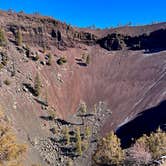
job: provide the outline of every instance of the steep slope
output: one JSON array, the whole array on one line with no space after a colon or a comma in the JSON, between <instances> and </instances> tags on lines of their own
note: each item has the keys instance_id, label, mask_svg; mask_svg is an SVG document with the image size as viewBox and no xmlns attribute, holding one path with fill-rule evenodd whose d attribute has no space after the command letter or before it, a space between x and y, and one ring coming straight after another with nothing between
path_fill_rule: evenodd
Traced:
<instances>
[{"instance_id":1,"label":"steep slope","mask_svg":"<svg viewBox=\"0 0 166 166\"><path fill-rule=\"evenodd\" d=\"M129 46L122 47L119 51L105 48L99 41L106 41L111 49L112 43L108 37L114 32L111 30L106 33L103 31L101 35L97 30L92 34L89 30L85 30L74 28L50 18L40 16L1 12L0 17L0 23L6 33L8 39L8 43L6 47L1 48L0 52L1 58L4 53L8 56L8 63L1 71L0 79L1 79L0 97L1 99L0 103L6 108L7 113L12 120L19 138L29 143L29 150L26 164L39 163L47 164L41 158L38 151L35 147L40 138L48 138L51 134L49 131L53 124L40 117L47 117L48 113L42 103L47 97L49 108L56 112L56 116L65 120L72 121L72 115L76 112L81 101L86 101L89 111L93 111L95 104L101 101L107 104L112 114L108 116L101 130L102 136L111 130L115 130L135 117L141 112L158 104L166 99L166 89L165 85L166 81L166 57L165 44L159 44L157 48L155 42L162 38L161 43L165 41L165 30L160 30L166 27L165 23L142 27L134 27L120 28L117 34L122 33L122 39L124 43L126 36L131 39L128 43L132 43L133 35L133 34L140 35L141 41L145 39L142 35L141 28L145 28L143 34L159 30L159 35L151 37L152 39L157 38L154 43L150 39L148 43L153 43L151 48L145 51L144 42L141 48L135 50L129 50ZM31 90L34 85L34 79L37 73L39 73L42 85L40 97L34 96ZM23 39L23 46L16 46L16 35L19 29L21 30ZM61 57L67 58L67 63L58 66L57 61ZM86 64L82 57L85 55L90 55L89 64ZM47 65L48 58L48 54L52 55L51 65ZM30 57L26 55L27 47L30 48ZM5 80L10 80L10 86L4 83ZM37 54L39 59L34 61ZM11 76L14 69L15 75ZM123 31L128 33L123 35ZM162 45L162 51L160 48Z\"/></svg>"}]
</instances>

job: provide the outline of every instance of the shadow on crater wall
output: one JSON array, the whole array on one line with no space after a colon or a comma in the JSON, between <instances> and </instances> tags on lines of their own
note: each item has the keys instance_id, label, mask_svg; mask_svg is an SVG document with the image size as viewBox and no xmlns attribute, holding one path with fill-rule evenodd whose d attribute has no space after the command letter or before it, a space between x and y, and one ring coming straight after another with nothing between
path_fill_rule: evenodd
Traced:
<instances>
[{"instance_id":1,"label":"shadow on crater wall","mask_svg":"<svg viewBox=\"0 0 166 166\"><path fill-rule=\"evenodd\" d=\"M136 118L129 122L117 129L116 133L117 135L121 140L122 147L125 148L130 147L133 142L133 138L136 139L140 137L144 134L148 134L154 131L155 131L160 127L161 129L166 131L166 101L163 101L158 105L149 109L146 110L138 114Z\"/></svg>"}]
</instances>

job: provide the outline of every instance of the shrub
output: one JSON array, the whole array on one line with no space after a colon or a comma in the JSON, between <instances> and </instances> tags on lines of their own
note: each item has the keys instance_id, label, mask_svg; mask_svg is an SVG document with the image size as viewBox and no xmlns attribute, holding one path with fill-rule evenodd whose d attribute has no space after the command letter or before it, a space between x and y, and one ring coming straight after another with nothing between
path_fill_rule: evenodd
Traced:
<instances>
[{"instance_id":1,"label":"shrub","mask_svg":"<svg viewBox=\"0 0 166 166\"><path fill-rule=\"evenodd\" d=\"M141 144L141 143L145 144L146 148L150 150L149 151L151 154L153 159L157 159L164 155L166 155L166 133L160 129L159 128L156 132L152 132L149 136L145 135L144 135L135 142Z\"/></svg>"},{"instance_id":2,"label":"shrub","mask_svg":"<svg viewBox=\"0 0 166 166\"><path fill-rule=\"evenodd\" d=\"M113 131L111 133L106 136L106 137L101 139L98 144L97 149L94 155L93 156L93 161L98 165L119 165L123 162L124 158L124 152L121 148L120 146L120 142L119 138L115 135Z\"/></svg>"},{"instance_id":3,"label":"shrub","mask_svg":"<svg viewBox=\"0 0 166 166\"><path fill-rule=\"evenodd\" d=\"M22 33L20 29L19 29L16 35L16 42L18 46L22 46Z\"/></svg>"},{"instance_id":4,"label":"shrub","mask_svg":"<svg viewBox=\"0 0 166 166\"><path fill-rule=\"evenodd\" d=\"M1 27L0 30L0 46L5 46L6 44L6 39L4 31Z\"/></svg>"},{"instance_id":5,"label":"shrub","mask_svg":"<svg viewBox=\"0 0 166 166\"><path fill-rule=\"evenodd\" d=\"M87 106L85 102L82 102L80 105L80 106L79 110L81 114L86 114L87 110Z\"/></svg>"},{"instance_id":6,"label":"shrub","mask_svg":"<svg viewBox=\"0 0 166 166\"><path fill-rule=\"evenodd\" d=\"M48 114L50 118L50 120L54 120L56 117L56 111L53 109L48 109Z\"/></svg>"},{"instance_id":7,"label":"shrub","mask_svg":"<svg viewBox=\"0 0 166 166\"><path fill-rule=\"evenodd\" d=\"M66 165L67 166L73 166L74 165L72 159L68 159Z\"/></svg>"},{"instance_id":8,"label":"shrub","mask_svg":"<svg viewBox=\"0 0 166 166\"><path fill-rule=\"evenodd\" d=\"M0 65L0 70L3 69L4 66L1 62Z\"/></svg>"},{"instance_id":9,"label":"shrub","mask_svg":"<svg viewBox=\"0 0 166 166\"><path fill-rule=\"evenodd\" d=\"M34 62L35 61L38 61L39 60L39 56L37 52L36 54L37 55L33 57Z\"/></svg>"},{"instance_id":10,"label":"shrub","mask_svg":"<svg viewBox=\"0 0 166 166\"><path fill-rule=\"evenodd\" d=\"M76 151L79 156L83 155L82 154L82 142L80 132L80 128L78 127L76 131L76 141L77 139L76 146Z\"/></svg>"},{"instance_id":11,"label":"shrub","mask_svg":"<svg viewBox=\"0 0 166 166\"><path fill-rule=\"evenodd\" d=\"M85 137L88 138L91 136L91 128L88 126L86 126L85 129Z\"/></svg>"},{"instance_id":12,"label":"shrub","mask_svg":"<svg viewBox=\"0 0 166 166\"><path fill-rule=\"evenodd\" d=\"M64 130L64 138L66 142L66 145L69 145L70 143L70 137L69 132L69 128L66 126Z\"/></svg>"},{"instance_id":13,"label":"shrub","mask_svg":"<svg viewBox=\"0 0 166 166\"><path fill-rule=\"evenodd\" d=\"M40 95L41 87L41 83L38 72L35 77L34 86L35 95L38 96Z\"/></svg>"},{"instance_id":14,"label":"shrub","mask_svg":"<svg viewBox=\"0 0 166 166\"><path fill-rule=\"evenodd\" d=\"M126 166L127 164L130 165L136 165L134 164L142 165L146 165L150 163L152 159L152 157L150 153L148 148L146 146L144 142L136 142L133 147L129 148L126 153Z\"/></svg>"},{"instance_id":15,"label":"shrub","mask_svg":"<svg viewBox=\"0 0 166 166\"><path fill-rule=\"evenodd\" d=\"M64 57L60 57L57 61L58 66L59 65L62 65L67 62L67 59Z\"/></svg>"},{"instance_id":16,"label":"shrub","mask_svg":"<svg viewBox=\"0 0 166 166\"><path fill-rule=\"evenodd\" d=\"M90 55L88 54L86 58L86 65L90 64Z\"/></svg>"},{"instance_id":17,"label":"shrub","mask_svg":"<svg viewBox=\"0 0 166 166\"><path fill-rule=\"evenodd\" d=\"M3 55L2 58L2 65L5 66L7 65L8 59L7 55Z\"/></svg>"},{"instance_id":18,"label":"shrub","mask_svg":"<svg viewBox=\"0 0 166 166\"><path fill-rule=\"evenodd\" d=\"M52 55L50 53L48 56L48 63L47 63L50 67L52 60Z\"/></svg>"},{"instance_id":19,"label":"shrub","mask_svg":"<svg viewBox=\"0 0 166 166\"><path fill-rule=\"evenodd\" d=\"M8 87L11 83L7 78L5 81L4 79L4 85L5 83Z\"/></svg>"},{"instance_id":20,"label":"shrub","mask_svg":"<svg viewBox=\"0 0 166 166\"><path fill-rule=\"evenodd\" d=\"M29 59L31 51L29 46L27 45L26 44L25 53L26 55Z\"/></svg>"},{"instance_id":21,"label":"shrub","mask_svg":"<svg viewBox=\"0 0 166 166\"><path fill-rule=\"evenodd\" d=\"M25 144L21 144L17 143L16 137L15 136L12 131L11 126L10 128L9 122L6 121L5 118L4 114L1 114L0 119L1 123L0 128L0 160L0 164L4 165L17 166L21 166L21 162L20 164L19 160L26 151L27 147ZM2 112L2 108L0 111L1 112Z\"/></svg>"}]
</instances>

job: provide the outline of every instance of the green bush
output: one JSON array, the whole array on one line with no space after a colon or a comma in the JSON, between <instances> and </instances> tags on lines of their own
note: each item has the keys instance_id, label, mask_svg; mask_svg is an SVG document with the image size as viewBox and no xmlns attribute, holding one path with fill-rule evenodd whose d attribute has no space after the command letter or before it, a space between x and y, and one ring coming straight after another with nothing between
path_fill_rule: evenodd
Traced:
<instances>
[{"instance_id":1,"label":"green bush","mask_svg":"<svg viewBox=\"0 0 166 166\"><path fill-rule=\"evenodd\" d=\"M123 162L124 158L124 151L121 149L120 142L119 138L115 135L113 131L111 133L106 136L106 137L101 139L98 144L97 149L94 155L93 156L93 161L94 161L96 165L116 165L118 166Z\"/></svg>"}]
</instances>

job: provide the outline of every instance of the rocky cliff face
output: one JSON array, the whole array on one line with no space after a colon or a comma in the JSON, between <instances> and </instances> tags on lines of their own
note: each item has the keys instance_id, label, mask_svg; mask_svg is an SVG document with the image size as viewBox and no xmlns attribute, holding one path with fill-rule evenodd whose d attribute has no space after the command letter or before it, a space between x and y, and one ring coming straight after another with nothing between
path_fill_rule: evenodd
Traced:
<instances>
[{"instance_id":1,"label":"rocky cliff face","mask_svg":"<svg viewBox=\"0 0 166 166\"><path fill-rule=\"evenodd\" d=\"M65 47L74 47L75 42L80 42L88 44L92 44L95 43L95 39L96 39L95 35L92 34L87 32L77 31L69 25L60 22L55 20L52 18L48 17L44 17L37 15L27 15L22 13L18 14L14 13L7 12L9 13L1 12L1 22L2 26L6 31L9 37L9 40L13 42L15 41L15 37L18 30L19 29L21 30L23 37L23 42L31 46L38 46L48 48L51 46L55 46L63 50L67 48Z\"/></svg>"},{"instance_id":2,"label":"rocky cliff face","mask_svg":"<svg viewBox=\"0 0 166 166\"><path fill-rule=\"evenodd\" d=\"M56 112L56 116L73 123L78 122L72 115L77 112L79 104L83 101L87 103L89 113L94 110L94 105L102 102L107 104L110 114L100 113L100 118L96 118L97 124L100 129L100 134L104 134L113 129L115 130L135 117L141 112L158 104L166 99L165 87L166 79L166 69L165 62L166 58L165 49L166 48L165 41L165 32L166 23L144 27L131 27L99 32L98 30L94 31L75 28L48 17L44 17L37 15L28 15L20 13L19 14L8 12L0 12L0 23L6 34L7 42L6 47L0 47L1 63L5 61L0 72L1 85L0 90L1 105L5 108L7 113L11 119L16 130L18 137L29 144L30 147L26 161L28 165L39 162L46 166L48 164L41 159L40 150L44 148L39 142L43 142L53 135L50 131L54 124L49 121L49 111ZM32 90L34 87L34 79L38 72L41 82L41 92L39 98L33 95ZM23 42L21 46L16 46L16 35L19 29L21 30ZM61 65L56 63L62 56L67 62ZM51 54L51 65L48 65L48 58ZM41 154L48 154L52 157L52 153L46 151ZM119 135L125 138L123 131ZM47 99L48 107L44 104ZM30 54L26 54L29 47ZM82 163L88 163L88 161L83 161ZM145 30L141 33L141 28ZM49 156L49 161L53 159ZM7 86L6 81L10 82Z\"/></svg>"},{"instance_id":3,"label":"rocky cliff face","mask_svg":"<svg viewBox=\"0 0 166 166\"><path fill-rule=\"evenodd\" d=\"M165 29L162 29L152 32L149 34L146 33L139 36L131 36L120 34L115 33L111 34L109 34L105 37L101 39L100 39L96 42L99 43L101 47L102 47L110 51L113 50L131 49L132 50L139 50L143 49L148 50L165 50L166 46L164 41L166 36L166 31Z\"/></svg>"}]
</instances>

